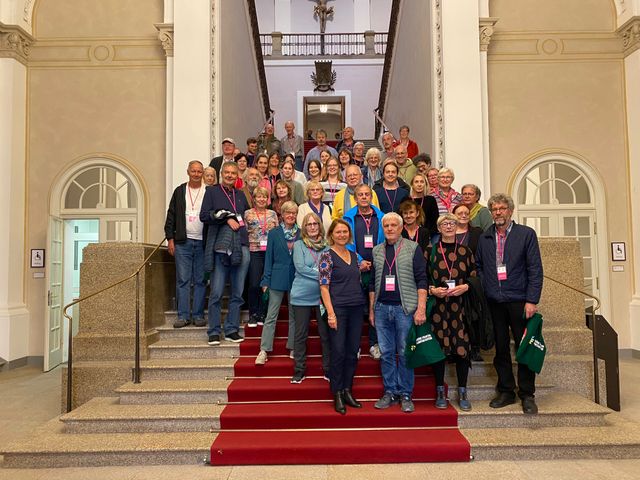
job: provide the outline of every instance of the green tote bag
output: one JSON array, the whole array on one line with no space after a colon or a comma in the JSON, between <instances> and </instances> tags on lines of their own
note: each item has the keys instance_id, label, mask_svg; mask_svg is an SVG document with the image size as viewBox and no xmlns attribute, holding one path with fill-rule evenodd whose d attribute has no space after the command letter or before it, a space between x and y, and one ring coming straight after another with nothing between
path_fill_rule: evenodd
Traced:
<instances>
[{"instance_id":1,"label":"green tote bag","mask_svg":"<svg viewBox=\"0 0 640 480\"><path fill-rule=\"evenodd\" d=\"M543 318L541 314L536 313L529 319L522 339L516 354L516 359L518 363L526 364L531 370L537 373L541 372L547 349L542 334L542 328Z\"/></svg>"}]
</instances>

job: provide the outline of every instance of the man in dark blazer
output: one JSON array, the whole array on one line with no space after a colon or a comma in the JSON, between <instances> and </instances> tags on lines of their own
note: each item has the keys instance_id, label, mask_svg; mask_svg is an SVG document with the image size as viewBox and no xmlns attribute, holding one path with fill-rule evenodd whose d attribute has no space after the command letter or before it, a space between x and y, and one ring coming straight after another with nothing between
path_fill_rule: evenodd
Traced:
<instances>
[{"instance_id":1,"label":"man in dark blazer","mask_svg":"<svg viewBox=\"0 0 640 480\"><path fill-rule=\"evenodd\" d=\"M216 170L217 178L220 179L221 167L224 162L234 161L235 141L229 137L225 137L222 142L222 148L223 154L212 158L209 166L214 168Z\"/></svg>"}]
</instances>

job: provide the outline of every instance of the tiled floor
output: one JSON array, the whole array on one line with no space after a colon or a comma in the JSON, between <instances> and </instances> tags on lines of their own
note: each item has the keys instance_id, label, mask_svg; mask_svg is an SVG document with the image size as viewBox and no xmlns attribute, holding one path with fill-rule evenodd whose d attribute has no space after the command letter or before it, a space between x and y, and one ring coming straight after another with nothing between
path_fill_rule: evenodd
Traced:
<instances>
[{"instance_id":1,"label":"tiled floor","mask_svg":"<svg viewBox=\"0 0 640 480\"><path fill-rule=\"evenodd\" d=\"M375 480L401 477L406 480L433 478L450 479L472 478L476 480L491 479L513 479L534 480L578 479L582 480L603 479L629 480L640 479L640 460L582 460L546 461L542 460L517 462L506 461L476 462L461 464L420 464L316 466L238 467L177 466L73 468L20 470L16 469L0 469L0 480L82 480L86 479L97 480L107 479L130 480L200 479L257 480L280 479L329 480L345 479L354 480ZM44 374L35 368L25 367L0 374L0 389L4 406L0 410L0 448L7 443L29 434L33 428L58 415L60 411L60 370L55 370ZM640 423L640 360L625 359L620 362L622 397L622 416Z\"/></svg>"}]
</instances>

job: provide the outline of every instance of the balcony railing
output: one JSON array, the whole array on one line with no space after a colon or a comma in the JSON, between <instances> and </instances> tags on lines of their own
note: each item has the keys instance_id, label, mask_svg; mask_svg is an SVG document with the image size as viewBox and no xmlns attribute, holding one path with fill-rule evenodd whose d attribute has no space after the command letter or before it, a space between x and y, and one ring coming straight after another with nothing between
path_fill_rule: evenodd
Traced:
<instances>
[{"instance_id":1,"label":"balcony railing","mask_svg":"<svg viewBox=\"0 0 640 480\"><path fill-rule=\"evenodd\" d=\"M269 34L260 34L260 39L263 56L268 57L330 56L385 56L388 33L383 32L366 31L362 33L296 33L284 34L276 31Z\"/></svg>"}]
</instances>

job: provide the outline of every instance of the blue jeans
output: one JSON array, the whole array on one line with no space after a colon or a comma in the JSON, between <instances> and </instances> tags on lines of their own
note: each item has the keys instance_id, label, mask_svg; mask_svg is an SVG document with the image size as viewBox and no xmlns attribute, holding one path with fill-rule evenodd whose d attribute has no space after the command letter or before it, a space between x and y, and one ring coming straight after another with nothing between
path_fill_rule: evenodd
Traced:
<instances>
[{"instance_id":1,"label":"blue jeans","mask_svg":"<svg viewBox=\"0 0 640 480\"><path fill-rule=\"evenodd\" d=\"M176 287L176 298L178 314L178 319L189 322L191 316L195 320L204 319L204 304L206 284L204 278L204 246L202 240L187 239L184 243L175 243ZM193 283L193 309L190 308L191 298L191 286Z\"/></svg>"},{"instance_id":2,"label":"blue jeans","mask_svg":"<svg viewBox=\"0 0 640 480\"><path fill-rule=\"evenodd\" d=\"M406 367L406 361L404 355L407 335L413 320L413 315L405 314L401 305L391 305L379 303L375 304L374 315L379 345L381 352L381 368L383 380L384 390L395 395L412 395L414 383L414 370ZM396 363L396 353L398 358Z\"/></svg>"},{"instance_id":3,"label":"blue jeans","mask_svg":"<svg viewBox=\"0 0 640 480\"><path fill-rule=\"evenodd\" d=\"M221 334L221 301L228 277L230 281L230 296L228 306L228 313L224 323L224 333L227 335L239 331L240 315L240 308L243 303L243 294L245 279L248 270L250 258L249 248L243 245L242 250L242 260L240 265L233 266L225 265L222 260L228 255L221 253L215 253L214 264L211 281L211 289L208 308L208 336Z\"/></svg>"}]
</instances>

